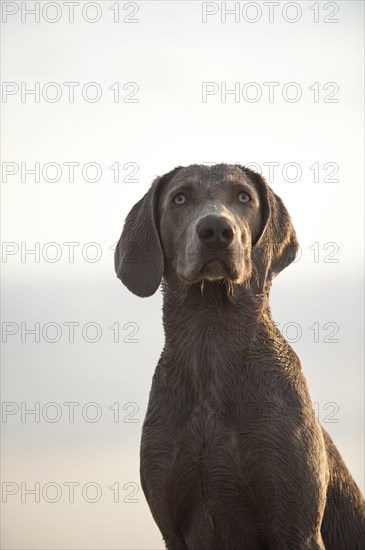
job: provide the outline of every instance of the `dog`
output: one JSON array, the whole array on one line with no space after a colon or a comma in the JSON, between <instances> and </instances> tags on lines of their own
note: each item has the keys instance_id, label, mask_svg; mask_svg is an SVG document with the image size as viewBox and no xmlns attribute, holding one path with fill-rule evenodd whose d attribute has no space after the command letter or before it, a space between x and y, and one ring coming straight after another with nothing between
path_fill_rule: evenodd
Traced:
<instances>
[{"instance_id":1,"label":"dog","mask_svg":"<svg viewBox=\"0 0 365 550\"><path fill-rule=\"evenodd\" d=\"M290 217L282 201L271 189L261 175L240 165L219 164L214 166L194 165L177 168L155 180L149 190L128 214L115 254L115 268L118 277L131 292L141 297L151 296L162 283L165 345L153 377L147 413L143 424L140 457L141 484L153 517L161 532L168 550L325 550L365 550L365 502L333 442L316 418L298 357L274 325L269 306L269 294L273 278L295 259L298 243Z\"/></svg>"}]
</instances>

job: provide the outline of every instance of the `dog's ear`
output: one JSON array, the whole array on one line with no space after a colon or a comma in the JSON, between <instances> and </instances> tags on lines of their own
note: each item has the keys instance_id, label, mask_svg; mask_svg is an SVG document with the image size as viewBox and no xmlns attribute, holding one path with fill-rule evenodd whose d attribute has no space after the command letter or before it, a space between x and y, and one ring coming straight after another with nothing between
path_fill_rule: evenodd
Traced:
<instances>
[{"instance_id":1,"label":"dog's ear","mask_svg":"<svg viewBox=\"0 0 365 550\"><path fill-rule=\"evenodd\" d=\"M270 188L263 177L257 173L243 167L243 171L254 184L259 192L261 205L262 221L261 231L252 248L252 260L256 268L256 284L258 293L263 291L266 282L270 281L281 271L286 267L295 259L298 249L298 241L288 212L282 201Z\"/></svg>"},{"instance_id":2,"label":"dog's ear","mask_svg":"<svg viewBox=\"0 0 365 550\"><path fill-rule=\"evenodd\" d=\"M160 189L176 172L180 167L154 180L149 190L140 201L135 204L126 219L122 233L115 250L115 269L117 276L131 292L141 297L147 297L153 295L159 287L163 272L164 265L163 252L158 231L157 214L157 203Z\"/></svg>"}]
</instances>

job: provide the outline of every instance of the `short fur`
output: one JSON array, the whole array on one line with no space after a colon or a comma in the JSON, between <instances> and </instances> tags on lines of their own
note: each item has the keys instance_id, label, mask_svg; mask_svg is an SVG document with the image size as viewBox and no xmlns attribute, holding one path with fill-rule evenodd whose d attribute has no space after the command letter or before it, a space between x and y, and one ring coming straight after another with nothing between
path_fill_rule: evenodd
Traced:
<instances>
[{"instance_id":1,"label":"short fur","mask_svg":"<svg viewBox=\"0 0 365 550\"><path fill-rule=\"evenodd\" d=\"M331 439L316 419L299 359L274 324L269 307L269 293L272 279L294 259L298 243L287 209L261 176L244 167L221 164L210 167L196 165L178 168L154 181L150 189L129 213L114 256L117 275L132 292L140 296L152 296L163 278L165 346L154 375L141 443L141 482L148 504L169 550L285 550L361 550L365 548L365 502ZM237 198L240 189L252 196L248 203ZM175 202L176 193L186 197L182 205ZM205 232L199 230L205 220Z\"/></svg>"}]
</instances>

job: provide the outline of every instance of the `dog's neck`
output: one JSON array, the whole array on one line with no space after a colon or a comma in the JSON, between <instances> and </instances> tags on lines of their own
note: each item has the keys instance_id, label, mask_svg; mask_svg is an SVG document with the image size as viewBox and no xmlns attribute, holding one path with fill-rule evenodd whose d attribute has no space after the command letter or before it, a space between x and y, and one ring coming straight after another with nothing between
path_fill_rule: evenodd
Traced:
<instances>
[{"instance_id":1,"label":"dog's neck","mask_svg":"<svg viewBox=\"0 0 365 550\"><path fill-rule=\"evenodd\" d=\"M217 281L207 281L188 286L173 277L163 281L163 293L164 297L163 314L166 343L167 348L170 343L175 347L196 340L200 342L206 340L210 343L220 341L223 346L238 345L246 349L250 342L254 339L259 328L263 322L272 322L269 301L270 283L267 283L263 292L259 294L255 294L241 285L233 285L223 280Z\"/></svg>"},{"instance_id":2,"label":"dog's neck","mask_svg":"<svg viewBox=\"0 0 365 550\"><path fill-rule=\"evenodd\" d=\"M224 403L233 406L237 387L242 389L247 377L259 379L262 375L256 364L253 370L249 357L266 337L268 324L273 325L268 302L269 286L260 294L255 295L239 286L233 286L233 292L222 282L212 282L206 281L203 288L199 285L187 286L176 280L164 280L163 287L164 300L163 315L165 334L165 346L159 362L159 375L156 381L163 380L164 388L169 388L169 397L172 408L179 409L179 418L182 424L187 421L197 402L207 401L215 406Z\"/></svg>"}]
</instances>

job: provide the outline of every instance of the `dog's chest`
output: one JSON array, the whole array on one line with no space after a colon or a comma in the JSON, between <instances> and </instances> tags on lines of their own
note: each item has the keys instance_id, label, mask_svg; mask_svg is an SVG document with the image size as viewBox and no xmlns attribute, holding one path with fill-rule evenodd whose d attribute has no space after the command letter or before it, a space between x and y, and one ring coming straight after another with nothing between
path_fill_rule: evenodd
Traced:
<instances>
[{"instance_id":1,"label":"dog's chest","mask_svg":"<svg viewBox=\"0 0 365 550\"><path fill-rule=\"evenodd\" d=\"M256 507L252 489L253 480L258 473L257 454L254 450L257 445L248 430L246 434L237 426L235 418L236 411L228 404L222 402L214 392L209 392L207 386L206 393L201 393L184 422L177 429L176 423L170 423L171 417L160 424L163 430L148 425L144 427L141 458L141 468L153 499L165 502L168 509L182 519L183 524L190 518L199 518L199 525L188 527L194 530L221 533L244 518L250 518L251 525L250 534L254 531L253 527L258 521L258 515L254 513ZM257 548L252 542L251 548ZM213 382L210 389L215 387ZM244 528L242 533L246 536Z\"/></svg>"},{"instance_id":2,"label":"dog's chest","mask_svg":"<svg viewBox=\"0 0 365 550\"><path fill-rule=\"evenodd\" d=\"M217 340L210 346L190 346L176 355L163 354L156 372L150 396L150 402L143 430L141 453L141 469L145 489L154 502L164 502L167 508L184 517L190 517L193 508L197 517L205 517L209 527L211 517L217 530L242 521L242 516L259 530L263 514L257 508L258 479L267 480L270 475L272 459L285 463L284 451L279 448L275 433L282 433L286 422L285 415L278 414L282 397L281 384L277 383L278 374L274 369L263 362L262 354L248 357L243 346L236 341L223 345ZM273 416L271 399L276 399L275 408Z\"/></svg>"}]
</instances>

